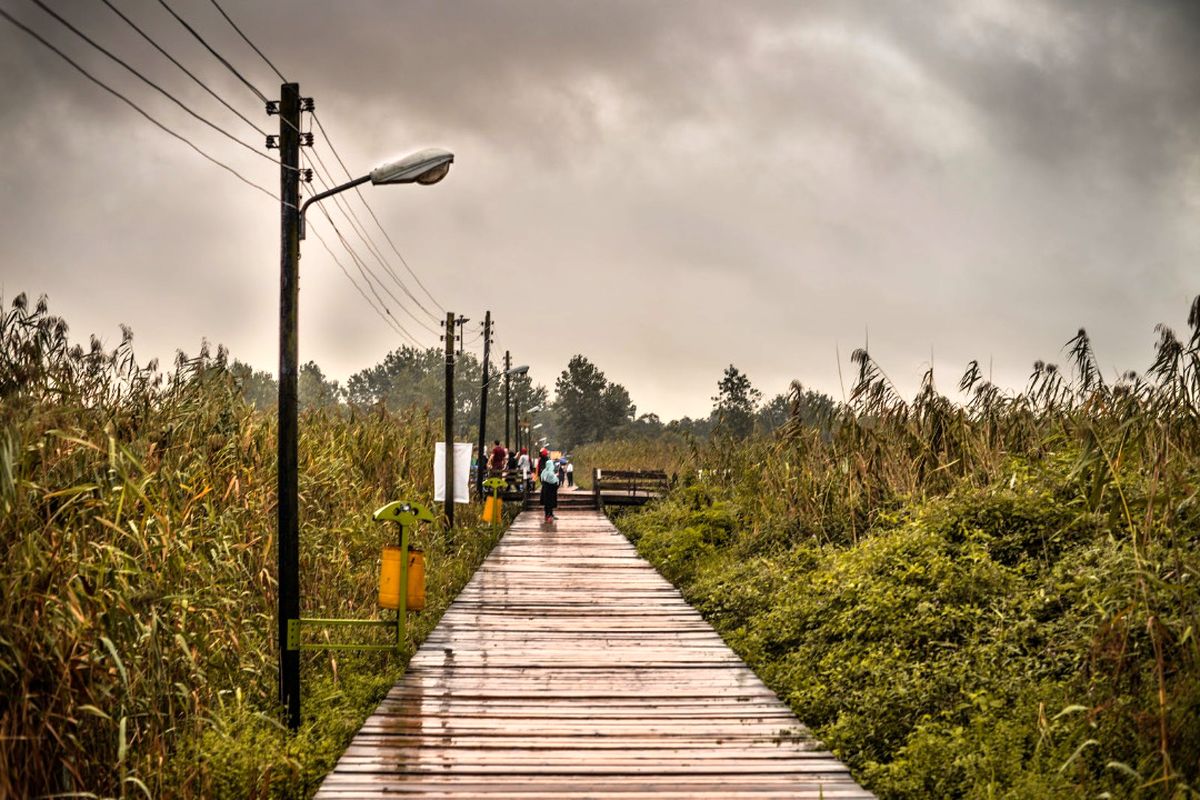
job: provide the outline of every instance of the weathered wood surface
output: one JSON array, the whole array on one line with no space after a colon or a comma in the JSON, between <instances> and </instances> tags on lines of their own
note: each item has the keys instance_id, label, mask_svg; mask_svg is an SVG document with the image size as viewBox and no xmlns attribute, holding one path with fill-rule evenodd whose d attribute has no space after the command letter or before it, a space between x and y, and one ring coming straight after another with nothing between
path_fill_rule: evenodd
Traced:
<instances>
[{"instance_id":1,"label":"weathered wood surface","mask_svg":"<svg viewBox=\"0 0 1200 800\"><path fill-rule=\"evenodd\" d=\"M321 800L394 797L631 798L870 798L831 754L823 751L793 715L726 646L716 633L597 511L564 511L554 528L543 527L539 512L522 513L411 661L409 671L366 722L316 796Z\"/></svg>"}]
</instances>

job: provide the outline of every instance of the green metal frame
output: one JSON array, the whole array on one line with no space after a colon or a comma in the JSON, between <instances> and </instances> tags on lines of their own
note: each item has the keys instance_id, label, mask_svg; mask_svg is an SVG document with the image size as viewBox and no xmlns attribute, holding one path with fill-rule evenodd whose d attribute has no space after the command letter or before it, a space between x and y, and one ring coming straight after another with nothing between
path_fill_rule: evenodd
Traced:
<instances>
[{"instance_id":1,"label":"green metal frame","mask_svg":"<svg viewBox=\"0 0 1200 800\"><path fill-rule=\"evenodd\" d=\"M401 553L399 591L399 606L396 620L373 620L314 618L289 619L287 625L287 649L306 651L387 651L398 652L402 649L406 636L408 557L409 530L419 521L434 522L433 514L422 505L413 502L395 501L376 510L372 516L375 521L396 521L401 527L400 546ZM319 643L302 643L301 638L301 625L317 627L391 627L395 629L395 639L391 644Z\"/></svg>"}]
</instances>

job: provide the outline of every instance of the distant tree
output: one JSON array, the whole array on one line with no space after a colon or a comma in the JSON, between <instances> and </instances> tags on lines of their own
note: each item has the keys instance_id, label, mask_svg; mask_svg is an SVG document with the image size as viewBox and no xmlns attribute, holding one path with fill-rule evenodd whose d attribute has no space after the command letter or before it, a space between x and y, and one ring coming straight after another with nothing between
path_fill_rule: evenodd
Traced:
<instances>
[{"instance_id":1,"label":"distant tree","mask_svg":"<svg viewBox=\"0 0 1200 800\"><path fill-rule=\"evenodd\" d=\"M445 402L445 354L441 348L420 349L404 346L387 354L381 363L352 375L347 381L346 392L349 403L360 406L369 406L381 403L394 410L416 406L427 408L434 419L443 418ZM455 379L454 402L455 436L467 441L474 441L478 434L482 376L481 360L472 353L465 353L455 358ZM504 438L504 382L492 361L489 372L487 434L490 439ZM523 411L545 403L546 388L532 385L531 378L526 374L513 377L510 384L510 396L514 410L519 405ZM515 431L515 423L510 416L510 431Z\"/></svg>"},{"instance_id":2,"label":"distant tree","mask_svg":"<svg viewBox=\"0 0 1200 800\"><path fill-rule=\"evenodd\" d=\"M699 418L695 419L685 416L677 420L673 420L665 426L667 431L679 434L688 435L700 439L707 439L713 431L713 418Z\"/></svg>"},{"instance_id":3,"label":"distant tree","mask_svg":"<svg viewBox=\"0 0 1200 800\"><path fill-rule=\"evenodd\" d=\"M338 406L344 393L337 381L327 380L319 366L313 361L309 361L300 367L298 375L298 398L300 408L305 409Z\"/></svg>"},{"instance_id":4,"label":"distant tree","mask_svg":"<svg viewBox=\"0 0 1200 800\"><path fill-rule=\"evenodd\" d=\"M369 406L381 403L394 410L415 406L441 408L444 389L444 353L438 348L421 349L404 346L387 354L381 363L352 375L348 380L346 388L349 402L355 405Z\"/></svg>"},{"instance_id":5,"label":"distant tree","mask_svg":"<svg viewBox=\"0 0 1200 800\"><path fill-rule=\"evenodd\" d=\"M278 385L272 374L268 372L254 369L250 365L235 359L228 368L230 374L236 382L245 400L259 409L273 408L277 404L278 396Z\"/></svg>"},{"instance_id":6,"label":"distant tree","mask_svg":"<svg viewBox=\"0 0 1200 800\"><path fill-rule=\"evenodd\" d=\"M778 394L762 406L757 415L757 425L759 430L765 433L773 432L786 425L816 428L826 436L830 433L837 406L836 402L826 394L805 388L799 381L793 381L788 392Z\"/></svg>"},{"instance_id":7,"label":"distant tree","mask_svg":"<svg viewBox=\"0 0 1200 800\"><path fill-rule=\"evenodd\" d=\"M560 446L569 449L584 443L605 440L618 428L634 417L636 410L624 386L608 381L603 372L582 355L575 355L557 380L555 406L558 416Z\"/></svg>"},{"instance_id":8,"label":"distant tree","mask_svg":"<svg viewBox=\"0 0 1200 800\"><path fill-rule=\"evenodd\" d=\"M783 426L789 420L789 394L781 393L776 395L762 405L756 416L756 427L760 432L769 433Z\"/></svg>"},{"instance_id":9,"label":"distant tree","mask_svg":"<svg viewBox=\"0 0 1200 800\"><path fill-rule=\"evenodd\" d=\"M731 364L725 371L718 385L718 394L712 398L714 405L712 416L717 428L735 437L744 437L752 433L755 412L763 394L754 388L749 378Z\"/></svg>"},{"instance_id":10,"label":"distant tree","mask_svg":"<svg viewBox=\"0 0 1200 800\"><path fill-rule=\"evenodd\" d=\"M629 420L614 432L617 438L653 438L662 434L666 427L657 414L651 413L646 413Z\"/></svg>"}]
</instances>

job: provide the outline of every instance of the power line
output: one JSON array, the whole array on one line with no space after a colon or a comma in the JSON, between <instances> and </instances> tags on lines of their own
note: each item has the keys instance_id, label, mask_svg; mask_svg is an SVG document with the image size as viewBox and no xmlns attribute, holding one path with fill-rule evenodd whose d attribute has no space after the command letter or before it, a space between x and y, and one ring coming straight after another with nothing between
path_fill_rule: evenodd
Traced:
<instances>
[{"instance_id":1,"label":"power line","mask_svg":"<svg viewBox=\"0 0 1200 800\"><path fill-rule=\"evenodd\" d=\"M379 303L385 313L394 320L397 327L411 340L416 343L417 339L396 319L375 287L376 283L395 300L399 302L387 289L378 278L363 261L343 235L326 207L320 205L320 210L333 229L335 234L359 271L371 292ZM375 279L375 284L371 282L371 277Z\"/></svg>"},{"instance_id":2,"label":"power line","mask_svg":"<svg viewBox=\"0 0 1200 800\"><path fill-rule=\"evenodd\" d=\"M410 300L432 320L437 322L437 317L425 307L398 276L364 228L353 208L336 194L333 199L349 222L352 228L378 263ZM314 170L320 182L327 188L332 184L332 175L318 152L314 147L310 152L320 166ZM420 321L416 321L432 333L437 333ZM304 155L309 164L313 166L307 150Z\"/></svg>"},{"instance_id":3,"label":"power line","mask_svg":"<svg viewBox=\"0 0 1200 800\"><path fill-rule=\"evenodd\" d=\"M267 64L284 83L289 82L283 75L267 57L242 31L218 3L217 0L211 0L212 3L231 26L241 37Z\"/></svg>"},{"instance_id":4,"label":"power line","mask_svg":"<svg viewBox=\"0 0 1200 800\"><path fill-rule=\"evenodd\" d=\"M406 270L432 303L444 314L446 310L431 293L405 259L359 188L354 187L355 193L372 218L391 248ZM254 50L282 81L287 82L283 74L263 52L240 28L216 0L210 0L230 25L246 43ZM312 110L311 117L315 121L331 151L348 178L352 180L354 176L349 171L316 113ZM428 311L421 302L417 300L381 257L380 262L385 264L385 269L412 300L436 322L439 318ZM372 253L379 258L378 249L372 240L370 247L374 246ZM356 229L356 232L366 240L370 238ZM160 0L165 7L165 0ZM264 101L262 95L255 90ZM330 174L332 181L332 172L327 170ZM318 153L317 160L321 161ZM366 228L359 223L359 227Z\"/></svg>"},{"instance_id":5,"label":"power line","mask_svg":"<svg viewBox=\"0 0 1200 800\"><path fill-rule=\"evenodd\" d=\"M386 285L382 279L363 260L339 231L338 235L353 259L362 263L362 267L366 269L380 286L416 324L420 326L430 333L436 335L437 331L433 329L409 310L402 300L395 295ZM380 255L363 236L361 228L355 225L356 220L350 207L339 194L335 194L330 198L335 206L344 216L375 258L395 280L395 276L387 264L381 259ZM327 181L320 168L314 168L314 172L320 184L327 190L332 185ZM397 280L400 286L411 299L412 296L404 285ZM312 162L305 151L306 162L312 166ZM318 161L323 169L324 163L320 159L318 154ZM323 207L323 213L329 216ZM315 149L312 154L317 155Z\"/></svg>"},{"instance_id":6,"label":"power line","mask_svg":"<svg viewBox=\"0 0 1200 800\"><path fill-rule=\"evenodd\" d=\"M220 103L264 137L268 134L261 128L235 108L183 65L116 7L112 4L111 0L101 0L107 6L147 41L151 45Z\"/></svg>"},{"instance_id":7,"label":"power line","mask_svg":"<svg viewBox=\"0 0 1200 800\"><path fill-rule=\"evenodd\" d=\"M403 335L402 331L393 320L382 311L366 293L338 258L323 236L310 223L309 227L328 253L330 257L358 292L377 315L396 333Z\"/></svg>"},{"instance_id":8,"label":"power line","mask_svg":"<svg viewBox=\"0 0 1200 800\"><path fill-rule=\"evenodd\" d=\"M41 9L86 42L160 93L191 116L249 151L273 164L279 164L276 160L240 139L191 109L184 103L123 60L85 34L40 0L31 0Z\"/></svg>"},{"instance_id":9,"label":"power line","mask_svg":"<svg viewBox=\"0 0 1200 800\"><path fill-rule=\"evenodd\" d=\"M27 26L16 19L4 9L0 7L0 15L59 56L89 80L126 104L158 128L187 145L205 159L227 171L244 183L260 191L278 202L278 195L245 177L232 167L209 154L182 135L165 125L123 94L96 77L54 45Z\"/></svg>"},{"instance_id":10,"label":"power line","mask_svg":"<svg viewBox=\"0 0 1200 800\"><path fill-rule=\"evenodd\" d=\"M391 266L385 258L382 252L376 242L366 230L365 225L359 222L361 229L359 234L365 242L370 242L370 246L374 255L384 267L391 277L410 299L433 321L439 321L438 315L432 312L412 293L396 273L396 271L391 269ZM346 175L350 174L348 169L346 169L346 164L343 164L341 158L337 153L329 139L329 134L326 134L324 128L320 126L320 122L316 114L312 114L312 118L317 120L317 124L325 139L325 143L329 145L329 149L337 160L341 165L343 170L346 170ZM419 285L424 289L424 285L411 269L409 269L407 262L393 244L392 247L396 253L397 257L400 257L401 262ZM376 219L377 226L379 222L378 217L374 217L374 211L371 210L371 206L367 204L366 199L362 193L358 191L358 187L355 187L355 191L359 193L359 199L374 219ZM314 150L312 155L316 156L321 166L325 168L325 172L332 176L332 170L325 166L325 162L320 157L319 151ZM433 300L434 305L437 305L437 301L432 299L434 298L426 288L425 294L430 296L430 300ZM383 231L383 225L379 225L379 229ZM355 219L358 219L358 215L353 215ZM389 234L384 229L384 235Z\"/></svg>"},{"instance_id":11,"label":"power line","mask_svg":"<svg viewBox=\"0 0 1200 800\"><path fill-rule=\"evenodd\" d=\"M430 292L400 252L361 191L355 186L355 191L357 195L396 255L409 273L437 308L444 314L445 309ZM353 177L338 153L317 114L313 111L312 116L338 162L349 179Z\"/></svg>"},{"instance_id":12,"label":"power line","mask_svg":"<svg viewBox=\"0 0 1200 800\"><path fill-rule=\"evenodd\" d=\"M261 100L265 105L269 102L268 98L247 79L227 60L222 56L188 23L164 0L159 0L160 4L216 58Z\"/></svg>"},{"instance_id":13,"label":"power line","mask_svg":"<svg viewBox=\"0 0 1200 800\"><path fill-rule=\"evenodd\" d=\"M333 251L326 239L314 227L313 232L334 262L371 308L394 332L403 336L415 344L416 340L391 317L380 299L379 306L371 299ZM316 193L311 186L305 186L311 196ZM378 295L368 281L368 286L378 300ZM336 227L330 219L331 226L336 231Z\"/></svg>"}]
</instances>

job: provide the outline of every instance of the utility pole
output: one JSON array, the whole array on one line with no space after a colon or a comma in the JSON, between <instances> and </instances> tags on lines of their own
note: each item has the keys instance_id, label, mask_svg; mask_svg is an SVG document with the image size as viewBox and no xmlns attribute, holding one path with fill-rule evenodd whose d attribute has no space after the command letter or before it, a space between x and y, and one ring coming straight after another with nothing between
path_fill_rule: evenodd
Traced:
<instances>
[{"instance_id":1,"label":"utility pole","mask_svg":"<svg viewBox=\"0 0 1200 800\"><path fill-rule=\"evenodd\" d=\"M453 448L454 400L455 342L455 328L456 322L453 312L447 312L447 317L444 323L445 329L445 415L445 501L444 505L448 535L454 524L454 498L453 494L454 460Z\"/></svg>"},{"instance_id":2,"label":"utility pole","mask_svg":"<svg viewBox=\"0 0 1200 800\"><path fill-rule=\"evenodd\" d=\"M280 160L281 238L280 333L278 417L277 511L278 595L279 696L289 730L296 731L300 723L300 672L299 649L288 649L289 622L300 618L298 565L299 533L298 506L298 414L297 407L298 365L299 196L300 96L298 84L286 83L281 86L279 140Z\"/></svg>"},{"instance_id":3,"label":"utility pole","mask_svg":"<svg viewBox=\"0 0 1200 800\"><path fill-rule=\"evenodd\" d=\"M464 354L465 328L465 323L471 320L460 314L455 320L456 330L456 334L458 345L458 353L460 356Z\"/></svg>"},{"instance_id":4,"label":"utility pole","mask_svg":"<svg viewBox=\"0 0 1200 800\"><path fill-rule=\"evenodd\" d=\"M504 358L504 366L505 370L504 379L505 413L505 448L510 449L510 382L511 358L510 351L506 350Z\"/></svg>"},{"instance_id":5,"label":"utility pole","mask_svg":"<svg viewBox=\"0 0 1200 800\"><path fill-rule=\"evenodd\" d=\"M522 427L521 418L521 401L523 394L523 389L519 386L516 398L514 400L513 415L515 430L515 444L519 450L523 445ZM526 442L524 446L528 446Z\"/></svg>"},{"instance_id":6,"label":"utility pole","mask_svg":"<svg viewBox=\"0 0 1200 800\"><path fill-rule=\"evenodd\" d=\"M489 358L491 334L491 322L490 309L485 314L483 325L482 385L481 391L479 432L478 436L479 448L478 465L476 471L476 493L482 503L485 458L487 402L489 389Z\"/></svg>"}]
</instances>

